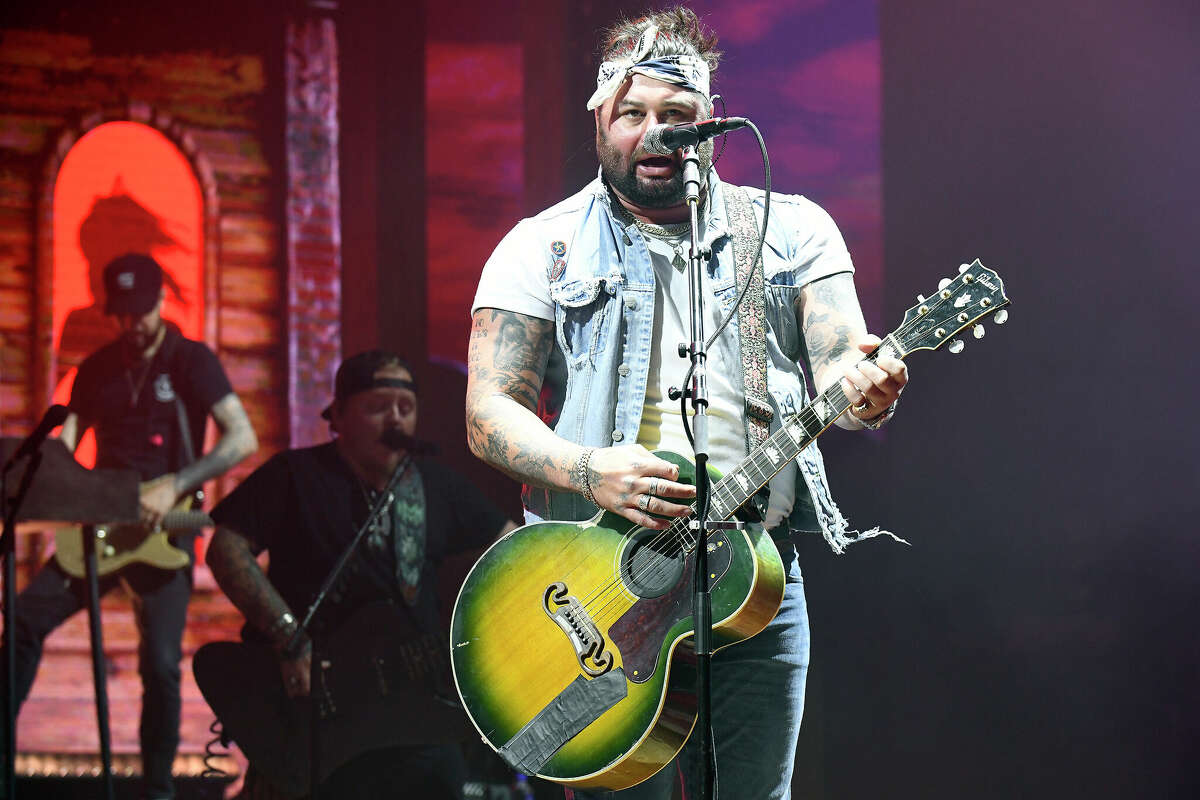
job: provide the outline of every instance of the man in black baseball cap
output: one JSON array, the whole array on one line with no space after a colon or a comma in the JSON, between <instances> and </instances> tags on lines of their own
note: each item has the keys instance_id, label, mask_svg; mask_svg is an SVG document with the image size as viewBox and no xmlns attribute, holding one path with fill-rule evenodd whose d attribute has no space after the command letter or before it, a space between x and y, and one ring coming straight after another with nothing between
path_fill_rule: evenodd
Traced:
<instances>
[{"instance_id":1,"label":"man in black baseball cap","mask_svg":"<svg viewBox=\"0 0 1200 800\"><path fill-rule=\"evenodd\" d=\"M152 310L162 297L163 271L159 264L150 256L136 253L129 253L115 259L106 266L104 272L104 283L106 294L106 314L142 316Z\"/></svg>"},{"instance_id":2,"label":"man in black baseball cap","mask_svg":"<svg viewBox=\"0 0 1200 800\"><path fill-rule=\"evenodd\" d=\"M163 286L163 271L159 264L148 255L129 253L110 262L104 269L104 284L106 293L105 312L117 319L123 340L129 352L144 357L154 351L162 341L167 327L162 318Z\"/></svg>"},{"instance_id":3,"label":"man in black baseball cap","mask_svg":"<svg viewBox=\"0 0 1200 800\"><path fill-rule=\"evenodd\" d=\"M254 430L217 357L205 343L185 338L177 327L162 320L164 271L152 257L130 253L113 260L104 270L105 310L118 320L122 335L89 355L78 367L60 439L72 452L88 428L96 435L97 467L136 470L140 475L139 506L145 529L154 530L181 500L237 464L258 448ZM143 772L142 798L164 800L175 797L172 773L180 729L182 641L192 583L195 531L174 530L172 541L187 557L188 565L175 570L138 562L102 579L101 592L111 589L120 579L137 597L134 607L139 632L138 667L144 690L139 730ZM19 707L33 684L45 637L85 604L83 581L69 576L53 558L31 580L18 601L15 689ZM202 453L208 417L214 420L221 435L211 451Z\"/></svg>"},{"instance_id":4,"label":"man in black baseball cap","mask_svg":"<svg viewBox=\"0 0 1200 800\"><path fill-rule=\"evenodd\" d=\"M377 349L358 353L345 359L340 365L335 376L335 400L322 411L321 417L332 422L334 410L352 395L375 388L392 388L404 390L411 394L415 402L416 384L409 366L401 357L388 351ZM396 370L385 370L391 366ZM411 430L405 430L411 436Z\"/></svg>"},{"instance_id":5,"label":"man in black baseball cap","mask_svg":"<svg viewBox=\"0 0 1200 800\"><path fill-rule=\"evenodd\" d=\"M325 577L377 502L385 504L308 630L327 638L337 631L363 630L360 615L379 602L392 602L427 635L444 637L437 568L446 557L480 548L515 527L472 483L432 458L420 458L414 438L418 411L416 387L409 365L395 353L374 349L347 358L336 372L334 401L321 415L330 421L335 439L319 446L283 451L255 470L211 512L218 528L206 556L215 579L249 623L243 637L272 647L279 663L280 687L290 698L311 694L312 647L307 635L296 636L300 621ZM339 741L340 752L357 754L324 781L319 795L344 800L364 800L395 796L397 786L416 786L425 800L461 800L465 769L461 749L436 732L447 720L423 719L428 742L384 747L369 732L388 706L365 685L357 702L346 704L347 726L364 732ZM278 764L299 763L304 752L279 753L284 730L260 723L255 732L238 730L241 703L217 701L213 708L250 761L245 790L254 796L260 784L280 780ZM207 696L222 684L205 673L206 656L196 655L196 680ZM402 684L415 679L383 666L384 682ZM270 555L267 574L255 559L264 548ZM402 637L401 630L372 630L376 635ZM246 685L246 693L267 692L266 688Z\"/></svg>"}]
</instances>

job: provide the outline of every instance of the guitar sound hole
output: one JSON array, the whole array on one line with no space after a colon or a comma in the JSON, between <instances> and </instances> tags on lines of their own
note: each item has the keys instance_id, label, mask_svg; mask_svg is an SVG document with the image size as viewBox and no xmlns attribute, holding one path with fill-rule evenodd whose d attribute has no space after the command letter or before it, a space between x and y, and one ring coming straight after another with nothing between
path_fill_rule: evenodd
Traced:
<instances>
[{"instance_id":1,"label":"guitar sound hole","mask_svg":"<svg viewBox=\"0 0 1200 800\"><path fill-rule=\"evenodd\" d=\"M621 571L624 582L631 592L642 598L654 598L664 595L677 584L683 573L685 558L675 537L656 531L643 529L632 537L622 556Z\"/></svg>"}]
</instances>

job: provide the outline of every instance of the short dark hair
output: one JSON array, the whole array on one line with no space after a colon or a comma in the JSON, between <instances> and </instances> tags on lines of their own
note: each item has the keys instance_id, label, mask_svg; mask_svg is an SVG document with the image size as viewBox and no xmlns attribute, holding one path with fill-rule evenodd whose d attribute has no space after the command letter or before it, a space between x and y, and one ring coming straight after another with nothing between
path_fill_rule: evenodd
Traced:
<instances>
[{"instance_id":1,"label":"short dark hair","mask_svg":"<svg viewBox=\"0 0 1200 800\"><path fill-rule=\"evenodd\" d=\"M600 50L600 61L612 60L632 50L644 30L651 24L658 26L659 34L650 55L656 57L687 54L700 56L706 61L711 73L716 73L722 54L717 48L717 35L700 21L699 17L690 9L683 6L677 6L666 10L649 12L634 19L622 18L604 30Z\"/></svg>"}]
</instances>

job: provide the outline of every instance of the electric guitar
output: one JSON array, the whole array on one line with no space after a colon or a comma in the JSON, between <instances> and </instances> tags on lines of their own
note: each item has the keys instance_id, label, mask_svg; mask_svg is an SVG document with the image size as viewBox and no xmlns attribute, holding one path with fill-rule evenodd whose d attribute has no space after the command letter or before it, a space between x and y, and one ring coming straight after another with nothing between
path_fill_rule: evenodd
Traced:
<instances>
[{"instance_id":1,"label":"electric guitar","mask_svg":"<svg viewBox=\"0 0 1200 800\"><path fill-rule=\"evenodd\" d=\"M539 522L514 530L496 542L473 567L459 593L452 618L451 657L456 686L471 720L483 738L512 768L569 786L621 790L651 777L679 752L695 724L695 668L692 648L691 581L695 551L702 541L685 520L675 520L665 532L642 528L604 510L585 522ZM760 632L777 613L784 592L784 571L775 545L761 529L710 532L705 539L712 591L713 648L726 647ZM918 350L963 349L957 334L971 326L977 339L983 332L979 320L992 313L997 324L1005 322L1009 302L999 276L976 260L906 312L903 323L865 358L873 360L885 354L900 358ZM842 414L851 405L837 382L795 416L787 417L767 440L723 478L712 468L711 510L713 518L728 519ZM677 453L657 452L680 468L680 482L694 483L695 465Z\"/></svg>"},{"instance_id":2,"label":"electric guitar","mask_svg":"<svg viewBox=\"0 0 1200 800\"><path fill-rule=\"evenodd\" d=\"M310 741L315 697L319 719L319 778L323 781L339 767L366 751L382 748L467 741L472 732L451 687L445 637L419 632L400 608L382 601L359 608L322 646L323 655L315 665L311 697L288 698L283 685L278 658L267 645L233 642L211 642L201 647L193 656L193 671L198 687L221 723L224 736L236 742L251 763L284 797L308 797L310 784Z\"/></svg>"},{"instance_id":3,"label":"electric guitar","mask_svg":"<svg viewBox=\"0 0 1200 800\"><path fill-rule=\"evenodd\" d=\"M103 577L133 563L144 563L166 570L181 569L189 564L189 554L171 544L170 538L173 533L211 526L213 522L207 513L192 509L194 496L189 494L164 516L163 522L154 530L139 524L109 524L96 526L97 575ZM73 525L55 529L56 549L55 558L63 570L75 578L85 577L83 534L81 526Z\"/></svg>"}]
</instances>

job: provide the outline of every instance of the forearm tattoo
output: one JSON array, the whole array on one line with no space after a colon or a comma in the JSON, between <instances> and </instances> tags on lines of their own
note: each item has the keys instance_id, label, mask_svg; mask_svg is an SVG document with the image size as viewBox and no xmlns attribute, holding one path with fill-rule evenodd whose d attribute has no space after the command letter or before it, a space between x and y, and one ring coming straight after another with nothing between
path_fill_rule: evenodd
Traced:
<instances>
[{"instance_id":1,"label":"forearm tattoo","mask_svg":"<svg viewBox=\"0 0 1200 800\"><path fill-rule=\"evenodd\" d=\"M514 478L534 485L554 487L573 482L570 464L561 463L548 452L554 437L536 416L543 378L553 343L554 322L517 313L493 309L482 309L475 314L468 354L467 429L469 446L478 457Z\"/></svg>"},{"instance_id":2,"label":"forearm tattoo","mask_svg":"<svg viewBox=\"0 0 1200 800\"><path fill-rule=\"evenodd\" d=\"M235 394L230 393L213 405L211 412L221 431L221 436L211 451L178 471L176 483L179 491L183 493L202 485L205 481L220 476L257 450L257 439L252 426L242 404Z\"/></svg>"},{"instance_id":3,"label":"forearm tattoo","mask_svg":"<svg viewBox=\"0 0 1200 800\"><path fill-rule=\"evenodd\" d=\"M206 561L219 586L252 626L262 632L269 632L282 615L291 610L267 577L258 563L247 540L233 530L221 527L217 530L206 553Z\"/></svg>"},{"instance_id":4,"label":"forearm tattoo","mask_svg":"<svg viewBox=\"0 0 1200 800\"><path fill-rule=\"evenodd\" d=\"M816 374L854 350L857 336L866 332L851 276L846 272L819 280L805 287L801 293L803 331L811 368Z\"/></svg>"}]
</instances>

